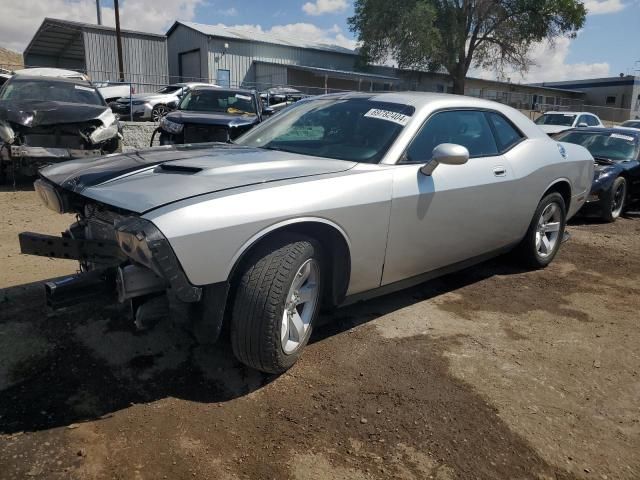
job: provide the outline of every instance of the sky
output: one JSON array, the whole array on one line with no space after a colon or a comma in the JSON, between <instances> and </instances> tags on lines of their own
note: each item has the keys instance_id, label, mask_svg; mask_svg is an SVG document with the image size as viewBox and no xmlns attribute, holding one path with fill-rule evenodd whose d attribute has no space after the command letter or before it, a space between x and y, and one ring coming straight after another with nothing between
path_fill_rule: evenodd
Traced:
<instances>
[{"instance_id":1,"label":"sky","mask_svg":"<svg viewBox=\"0 0 640 480\"><path fill-rule=\"evenodd\" d=\"M356 46L356 40L348 28L347 19L353 12L352 0L120 0L121 24L125 28L164 34L175 19L211 24L235 26L311 40L323 41L352 48ZM575 39L559 38L553 44L536 44L530 52L535 63L524 76L517 72L508 72L505 76L516 82L534 82L598 77L620 74L640 74L640 43L637 38L640 27L640 0L584 0L589 13L584 27ZM95 0L9 0L3 5L0 20L0 46L22 52L44 18L49 17L89 22L96 22ZM102 0L103 23L113 25L113 0ZM496 72L473 70L470 75L494 79Z\"/></svg>"}]
</instances>

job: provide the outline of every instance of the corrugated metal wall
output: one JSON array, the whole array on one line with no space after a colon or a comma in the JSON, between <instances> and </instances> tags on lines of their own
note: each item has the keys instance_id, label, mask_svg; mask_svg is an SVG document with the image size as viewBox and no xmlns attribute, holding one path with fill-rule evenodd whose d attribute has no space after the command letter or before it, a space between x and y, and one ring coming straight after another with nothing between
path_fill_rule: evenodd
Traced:
<instances>
[{"instance_id":1,"label":"corrugated metal wall","mask_svg":"<svg viewBox=\"0 0 640 480\"><path fill-rule=\"evenodd\" d=\"M168 84L168 59L166 38L155 36L150 36L122 33L123 61L126 81L134 83L138 92L155 91L159 86ZM118 81L118 68L116 38L114 31L84 29L83 35L85 50L86 68L93 81Z\"/></svg>"},{"instance_id":2,"label":"corrugated metal wall","mask_svg":"<svg viewBox=\"0 0 640 480\"><path fill-rule=\"evenodd\" d=\"M186 52L199 49L201 62L202 81L207 82L212 81L209 76L208 59L208 42L206 36L192 29L179 24L171 34L167 41L167 49L169 58L168 65L170 78L170 82L173 83L181 81L180 74L180 54Z\"/></svg>"},{"instance_id":3,"label":"corrugated metal wall","mask_svg":"<svg viewBox=\"0 0 640 480\"><path fill-rule=\"evenodd\" d=\"M354 70L355 56L346 54L279 45L229 39L224 39L212 37L209 41L209 76L215 81L218 69L230 70L231 86L248 86L252 87L259 82L254 66L254 61L270 62L285 65L299 65L348 70ZM229 48L224 48L226 43Z\"/></svg>"},{"instance_id":4,"label":"corrugated metal wall","mask_svg":"<svg viewBox=\"0 0 640 480\"><path fill-rule=\"evenodd\" d=\"M270 87L281 85L288 85L290 84L287 72L287 68L285 65L259 64L254 64L254 85L246 85L255 88L258 90L264 90Z\"/></svg>"}]
</instances>

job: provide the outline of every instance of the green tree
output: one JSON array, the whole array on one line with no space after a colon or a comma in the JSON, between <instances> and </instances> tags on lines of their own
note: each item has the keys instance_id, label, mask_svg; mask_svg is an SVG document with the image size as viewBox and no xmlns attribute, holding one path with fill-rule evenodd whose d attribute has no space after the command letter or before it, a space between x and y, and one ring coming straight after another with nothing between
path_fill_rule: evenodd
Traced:
<instances>
[{"instance_id":1,"label":"green tree","mask_svg":"<svg viewBox=\"0 0 640 480\"><path fill-rule=\"evenodd\" d=\"M351 30L356 33L361 44L360 52L363 61L367 63L394 59L400 68L426 69L430 71L446 70L452 79L454 93L463 94L466 74L471 66L495 69L502 72L507 65L523 72L532 64L527 54L533 43L566 35L573 38L585 22L586 10L581 0L355 0L355 14L348 19Z\"/></svg>"}]
</instances>

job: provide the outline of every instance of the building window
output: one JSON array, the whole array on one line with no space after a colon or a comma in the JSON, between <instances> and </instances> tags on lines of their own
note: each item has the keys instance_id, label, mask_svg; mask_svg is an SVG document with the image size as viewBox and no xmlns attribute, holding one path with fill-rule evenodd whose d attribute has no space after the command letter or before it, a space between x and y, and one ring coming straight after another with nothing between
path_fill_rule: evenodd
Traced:
<instances>
[{"instance_id":1,"label":"building window","mask_svg":"<svg viewBox=\"0 0 640 480\"><path fill-rule=\"evenodd\" d=\"M445 91L445 86L442 84L437 84L436 87L436 92L439 93L444 93Z\"/></svg>"},{"instance_id":2,"label":"building window","mask_svg":"<svg viewBox=\"0 0 640 480\"><path fill-rule=\"evenodd\" d=\"M616 96L607 96L606 99L606 105L615 105L616 103Z\"/></svg>"}]
</instances>

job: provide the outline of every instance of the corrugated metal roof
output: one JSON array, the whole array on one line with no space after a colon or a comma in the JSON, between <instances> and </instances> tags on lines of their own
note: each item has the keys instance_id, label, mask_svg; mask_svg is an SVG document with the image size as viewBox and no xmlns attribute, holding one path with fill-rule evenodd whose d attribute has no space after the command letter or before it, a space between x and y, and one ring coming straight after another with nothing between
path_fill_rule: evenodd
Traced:
<instances>
[{"instance_id":1,"label":"corrugated metal roof","mask_svg":"<svg viewBox=\"0 0 640 480\"><path fill-rule=\"evenodd\" d=\"M79 29L93 29L115 31L114 27L89 23L65 20L46 17L44 20L42 25L49 24L56 24L62 27L68 26L67 27ZM165 37L165 35L161 34L138 31L125 29L121 29L121 33L157 37Z\"/></svg>"},{"instance_id":2,"label":"corrugated metal roof","mask_svg":"<svg viewBox=\"0 0 640 480\"><path fill-rule=\"evenodd\" d=\"M358 55L357 51L353 50L337 45L320 42L290 38L262 32L221 26L217 25L209 25L183 21L176 21L167 33L168 37L178 24L180 24L209 36L274 44L300 48L306 48L333 52L352 55Z\"/></svg>"}]
</instances>

